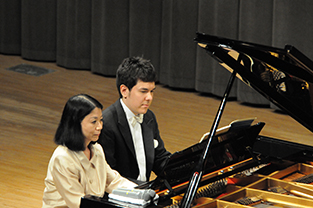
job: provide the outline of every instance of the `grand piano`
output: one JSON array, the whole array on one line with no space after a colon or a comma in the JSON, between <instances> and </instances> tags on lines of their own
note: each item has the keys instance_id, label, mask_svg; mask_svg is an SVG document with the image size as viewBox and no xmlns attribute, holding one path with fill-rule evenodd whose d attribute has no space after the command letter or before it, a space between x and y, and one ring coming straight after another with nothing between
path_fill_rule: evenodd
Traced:
<instances>
[{"instance_id":1,"label":"grand piano","mask_svg":"<svg viewBox=\"0 0 313 208\"><path fill-rule=\"evenodd\" d=\"M169 158L162 172L155 180L139 185L137 189L153 189L159 196L158 200L143 207L262 207L313 207L313 147L266 136L262 136L261 131L265 124L264 122L254 123L253 119L239 120L223 128L218 128L227 99L233 83L236 77L258 92L313 133L313 95L312 91L313 75L313 62L292 45L286 45L284 49L224 38L201 33L196 33L195 42L222 65L231 75L218 111L210 132L199 142L183 150L173 153ZM127 205L110 201L108 195L101 197L87 195L81 199L81 207L137 207L131 204Z\"/></svg>"}]
</instances>

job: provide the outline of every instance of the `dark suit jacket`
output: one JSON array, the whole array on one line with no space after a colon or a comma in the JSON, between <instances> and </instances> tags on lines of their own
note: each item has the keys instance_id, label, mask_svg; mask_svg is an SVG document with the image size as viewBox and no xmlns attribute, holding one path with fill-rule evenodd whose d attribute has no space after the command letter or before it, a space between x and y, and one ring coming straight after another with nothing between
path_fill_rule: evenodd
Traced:
<instances>
[{"instance_id":1,"label":"dark suit jacket","mask_svg":"<svg viewBox=\"0 0 313 208\"><path fill-rule=\"evenodd\" d=\"M136 180L139 174L139 170L135 154L134 146L130 130L125 113L119 99L116 102L103 111L103 128L98 141L102 145L106 159L111 168L116 170L124 177ZM141 125L142 129L146 159L146 176L148 181L152 170L157 175L161 171L169 156L171 154L165 149L164 144L159 134L158 126L155 115L152 111L148 110L144 117L143 121ZM155 147L155 143L159 144Z\"/></svg>"}]
</instances>

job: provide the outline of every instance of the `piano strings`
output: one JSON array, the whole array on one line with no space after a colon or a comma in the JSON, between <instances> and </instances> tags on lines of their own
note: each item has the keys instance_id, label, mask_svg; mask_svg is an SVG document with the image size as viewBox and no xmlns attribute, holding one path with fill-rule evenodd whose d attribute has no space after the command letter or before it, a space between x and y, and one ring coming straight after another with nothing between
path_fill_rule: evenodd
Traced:
<instances>
[{"instance_id":1,"label":"piano strings","mask_svg":"<svg viewBox=\"0 0 313 208\"><path fill-rule=\"evenodd\" d=\"M313 173L306 175L296 179L292 180L294 182L309 184L311 184L313 181Z\"/></svg>"},{"instance_id":2,"label":"piano strings","mask_svg":"<svg viewBox=\"0 0 313 208\"><path fill-rule=\"evenodd\" d=\"M262 208L275 207L286 207L290 208L295 207L299 207L292 204L293 203L288 203L284 201L269 198L265 199L261 196L245 196L235 201L235 203L243 205ZM313 196L296 190L291 190L289 191L284 188L280 186L275 186L277 187L271 187L267 189L267 191L275 193L288 195L292 196L305 197L303 198L313 199Z\"/></svg>"},{"instance_id":3,"label":"piano strings","mask_svg":"<svg viewBox=\"0 0 313 208\"><path fill-rule=\"evenodd\" d=\"M199 188L194 198L194 199L198 199L202 197L205 197L214 198L218 196L223 193L224 193L228 183L228 179L226 178L219 180L208 184L204 186ZM175 197L172 204L166 207L167 208L179 208L181 203L182 198L181 196L179 197Z\"/></svg>"},{"instance_id":4,"label":"piano strings","mask_svg":"<svg viewBox=\"0 0 313 208\"><path fill-rule=\"evenodd\" d=\"M276 193L289 195L294 196L302 197L310 199L313 199L313 196L296 190L291 190L289 191L280 186L275 186L277 187L272 187L268 188L268 191Z\"/></svg>"},{"instance_id":5,"label":"piano strings","mask_svg":"<svg viewBox=\"0 0 313 208\"><path fill-rule=\"evenodd\" d=\"M224 194L230 179L231 178L228 177L224 178L208 184L199 188L194 198L194 199L198 199L202 197L214 198L218 198L220 195ZM251 168L238 173L233 176L234 177L246 177L251 175L255 172L268 165L269 164L261 164L259 165ZM173 197L173 203L165 208L179 208L182 198L181 196L177 197Z\"/></svg>"},{"instance_id":6,"label":"piano strings","mask_svg":"<svg viewBox=\"0 0 313 208\"><path fill-rule=\"evenodd\" d=\"M206 197L215 198L221 194L225 192L228 183L228 179L227 178L216 181L198 189L196 196L195 194L195 199L201 198L202 197Z\"/></svg>"},{"instance_id":7,"label":"piano strings","mask_svg":"<svg viewBox=\"0 0 313 208\"><path fill-rule=\"evenodd\" d=\"M260 196L250 196L252 197L246 196L248 197L243 197L236 201L234 202L241 205L242 205L260 208L272 208L276 207L287 208L299 208L299 206L295 205L295 204L275 199L270 198L264 199Z\"/></svg>"}]
</instances>

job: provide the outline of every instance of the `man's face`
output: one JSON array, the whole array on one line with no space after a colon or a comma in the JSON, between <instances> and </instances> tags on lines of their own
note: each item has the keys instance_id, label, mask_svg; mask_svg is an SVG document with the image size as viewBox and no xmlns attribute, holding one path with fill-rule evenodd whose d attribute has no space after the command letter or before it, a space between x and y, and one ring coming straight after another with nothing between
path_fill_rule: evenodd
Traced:
<instances>
[{"instance_id":1,"label":"man's face","mask_svg":"<svg viewBox=\"0 0 313 208\"><path fill-rule=\"evenodd\" d=\"M149 108L152 102L153 98L153 93L155 89L155 82L144 82L140 80L138 80L137 84L129 91L128 87L124 86L126 85L121 85L120 88L123 98L123 100L126 105L135 115L140 114L145 114Z\"/></svg>"}]
</instances>

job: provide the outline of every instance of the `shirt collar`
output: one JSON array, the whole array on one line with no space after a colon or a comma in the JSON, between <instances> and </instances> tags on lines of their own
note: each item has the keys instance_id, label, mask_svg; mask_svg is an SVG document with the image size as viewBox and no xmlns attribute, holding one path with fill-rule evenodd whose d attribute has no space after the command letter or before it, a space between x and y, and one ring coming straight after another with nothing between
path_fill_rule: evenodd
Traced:
<instances>
[{"instance_id":1,"label":"shirt collar","mask_svg":"<svg viewBox=\"0 0 313 208\"><path fill-rule=\"evenodd\" d=\"M88 160L88 159L84 153L83 151L75 151L74 153L80 161L83 167L86 169L91 165L96 158L97 157L97 153L95 151L94 145L89 145L92 156L90 160Z\"/></svg>"},{"instance_id":2,"label":"shirt collar","mask_svg":"<svg viewBox=\"0 0 313 208\"><path fill-rule=\"evenodd\" d=\"M126 115L127 120L128 120L132 119L135 115L126 105L123 101L124 100L120 99L120 102L124 111Z\"/></svg>"}]
</instances>

